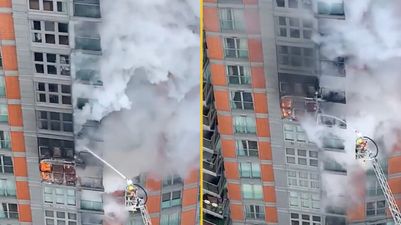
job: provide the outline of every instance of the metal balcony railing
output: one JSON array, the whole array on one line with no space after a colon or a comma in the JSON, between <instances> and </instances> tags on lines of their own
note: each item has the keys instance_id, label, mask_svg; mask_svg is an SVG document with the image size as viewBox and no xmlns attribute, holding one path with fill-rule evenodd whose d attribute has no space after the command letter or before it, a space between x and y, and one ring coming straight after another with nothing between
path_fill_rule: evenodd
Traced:
<instances>
[{"instance_id":1,"label":"metal balcony railing","mask_svg":"<svg viewBox=\"0 0 401 225\"><path fill-rule=\"evenodd\" d=\"M215 193L217 195L221 196L223 192L224 188L226 184L226 180L224 176L211 176L208 174L204 174L203 187L204 190L206 191Z\"/></svg>"},{"instance_id":2,"label":"metal balcony railing","mask_svg":"<svg viewBox=\"0 0 401 225\"><path fill-rule=\"evenodd\" d=\"M205 213L212 215L221 219L223 219L228 213L229 206L228 208L229 200L227 199L218 199L212 196L205 195L203 203L203 208Z\"/></svg>"}]
</instances>

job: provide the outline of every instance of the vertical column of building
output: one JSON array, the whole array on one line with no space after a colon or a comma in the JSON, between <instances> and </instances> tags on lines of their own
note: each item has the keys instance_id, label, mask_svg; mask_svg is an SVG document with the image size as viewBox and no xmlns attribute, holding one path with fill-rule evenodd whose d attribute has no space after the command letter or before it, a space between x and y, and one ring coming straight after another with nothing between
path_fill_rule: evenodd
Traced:
<instances>
[{"instance_id":1,"label":"vertical column of building","mask_svg":"<svg viewBox=\"0 0 401 225\"><path fill-rule=\"evenodd\" d=\"M221 150L224 161L224 171L227 182L228 194L224 197L230 199L231 220L238 223L263 222L270 224L277 223L277 217L273 170L271 158L270 132L266 86L259 13L259 1L249 0L242 1L206 1L204 5L204 20L210 65L211 81L213 86L218 122L218 129L221 136Z\"/></svg>"},{"instance_id":2,"label":"vertical column of building","mask_svg":"<svg viewBox=\"0 0 401 225\"><path fill-rule=\"evenodd\" d=\"M1 82L0 93L0 146L0 187L1 185L0 200L1 205L0 212L0 224L30 224L32 221L32 215L30 205L31 204L28 184L27 161L27 155L25 151L25 145L23 131L23 122L21 106L21 101L18 65L14 27L13 11L11 0L0 1L0 77Z\"/></svg>"}]
</instances>

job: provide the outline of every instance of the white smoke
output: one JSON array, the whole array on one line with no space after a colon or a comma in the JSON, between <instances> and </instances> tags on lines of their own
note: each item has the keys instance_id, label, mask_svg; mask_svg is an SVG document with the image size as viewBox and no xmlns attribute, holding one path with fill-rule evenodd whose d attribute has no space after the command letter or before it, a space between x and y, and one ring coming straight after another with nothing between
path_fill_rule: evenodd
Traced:
<instances>
[{"instance_id":1,"label":"white smoke","mask_svg":"<svg viewBox=\"0 0 401 225\"><path fill-rule=\"evenodd\" d=\"M75 109L74 115L76 132L81 130L82 125L91 120L101 121L100 127L93 135L103 140L100 144L96 144L95 152L102 152L103 157L129 178L145 173L151 173L161 177L169 174L176 173L184 177L193 169L199 168L200 106L200 78L199 74L200 68L199 50L200 46L199 27L199 0L127 0L113 1L105 0L100 2L102 19L99 29L101 39L102 55L97 57L88 57L79 53L75 55L76 61L75 70L88 69L96 72L96 76L103 82L103 86L93 87L81 84L74 84L74 103L80 98L90 99L81 110ZM124 188L124 181L119 179L113 172L106 169L103 180L106 193ZM105 212L114 207L106 204ZM85 140L77 144L86 144Z\"/></svg>"}]
</instances>

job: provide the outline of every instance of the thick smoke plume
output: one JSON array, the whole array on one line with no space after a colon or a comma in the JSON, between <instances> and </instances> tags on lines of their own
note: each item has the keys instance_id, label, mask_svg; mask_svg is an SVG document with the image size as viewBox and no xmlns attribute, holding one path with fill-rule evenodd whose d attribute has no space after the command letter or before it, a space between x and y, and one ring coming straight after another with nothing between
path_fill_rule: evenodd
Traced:
<instances>
[{"instance_id":1,"label":"thick smoke plume","mask_svg":"<svg viewBox=\"0 0 401 225\"><path fill-rule=\"evenodd\" d=\"M81 109L74 109L75 131L79 132L87 121L101 121L99 128L91 133L84 133L84 139L78 142L77 151L83 145L90 143L88 136L95 137L103 141L89 147L94 151L102 155L105 160L112 164L128 177L134 177L144 173L155 174L160 177L174 173L185 177L191 169L198 169L200 128L199 63L199 2L195 0L125 0L115 1L105 0L100 2L102 19L98 29L101 38L102 56L92 57L79 53L75 53L75 67L73 71L85 70L96 71L95 78L102 81L103 86L95 87L78 83L74 84L74 103L80 98L90 99ZM103 184L107 193L123 188L125 182L112 171L105 169ZM105 210L112 209L114 205L106 204ZM116 216L123 220L125 216Z\"/></svg>"},{"instance_id":2,"label":"thick smoke plume","mask_svg":"<svg viewBox=\"0 0 401 225\"><path fill-rule=\"evenodd\" d=\"M342 87L348 97L344 115L347 121L348 130L338 129L330 129L319 127L307 121L301 122L308 135L308 137L321 146L321 137L329 133L333 134L345 140L345 153L325 154L325 156L337 161L350 171L361 167L354 158L355 146L355 129L379 142L380 151L379 158L392 153L398 140L401 121L399 114L401 110L401 90L398 86L401 82L401 31L401 21L398 16L401 9L401 2L388 0L381 1L369 0L346 0L344 3L346 20L324 19L319 19L319 27L324 34L315 36L315 41L320 45L322 55L333 60L337 57L346 57L346 73L345 84L336 82L325 82L320 85L331 89L338 89ZM347 193L351 193L347 198L353 196L349 185L335 185L343 182L327 182L327 180L337 181L339 179L322 179L326 186L342 191L338 196L343 196ZM370 165L361 164L364 169L372 168ZM333 71L323 70L322 75L328 74Z\"/></svg>"}]
</instances>

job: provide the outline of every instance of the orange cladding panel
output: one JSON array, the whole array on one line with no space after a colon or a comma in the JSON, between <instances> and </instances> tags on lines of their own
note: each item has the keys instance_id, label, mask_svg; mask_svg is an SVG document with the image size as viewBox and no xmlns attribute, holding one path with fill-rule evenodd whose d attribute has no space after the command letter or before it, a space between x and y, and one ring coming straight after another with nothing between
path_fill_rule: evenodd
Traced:
<instances>
[{"instance_id":1,"label":"orange cladding panel","mask_svg":"<svg viewBox=\"0 0 401 225\"><path fill-rule=\"evenodd\" d=\"M17 70L17 64L16 47L14 46L2 46L1 48L3 60L3 69L6 70Z\"/></svg>"},{"instance_id":2,"label":"orange cladding panel","mask_svg":"<svg viewBox=\"0 0 401 225\"><path fill-rule=\"evenodd\" d=\"M260 159L263 160L272 160L272 153L271 146L269 142L258 142L259 156Z\"/></svg>"},{"instance_id":3,"label":"orange cladding panel","mask_svg":"<svg viewBox=\"0 0 401 225\"><path fill-rule=\"evenodd\" d=\"M7 8L7 7L11 8L11 0L0 0L0 7L4 7Z\"/></svg>"},{"instance_id":4,"label":"orange cladding panel","mask_svg":"<svg viewBox=\"0 0 401 225\"><path fill-rule=\"evenodd\" d=\"M219 111L230 111L230 108L229 95L228 91L224 90L216 90L214 91L215 103L216 109Z\"/></svg>"},{"instance_id":5,"label":"orange cladding panel","mask_svg":"<svg viewBox=\"0 0 401 225\"><path fill-rule=\"evenodd\" d=\"M11 140L11 145L12 151L17 152L24 152L25 150L24 137L23 132L17 131L12 131L10 132Z\"/></svg>"},{"instance_id":6,"label":"orange cladding panel","mask_svg":"<svg viewBox=\"0 0 401 225\"><path fill-rule=\"evenodd\" d=\"M230 162L226 161L224 162L225 174L227 179L239 179L239 172L238 163L236 162Z\"/></svg>"},{"instance_id":7,"label":"orange cladding panel","mask_svg":"<svg viewBox=\"0 0 401 225\"><path fill-rule=\"evenodd\" d=\"M268 119L266 118L256 118L257 134L258 136L263 137L268 137L270 136L270 132L268 123Z\"/></svg>"},{"instance_id":8,"label":"orange cladding panel","mask_svg":"<svg viewBox=\"0 0 401 225\"><path fill-rule=\"evenodd\" d=\"M183 211L181 215L181 225L195 224L196 218L196 210L194 209L190 209L192 210Z\"/></svg>"},{"instance_id":9,"label":"orange cladding panel","mask_svg":"<svg viewBox=\"0 0 401 225\"><path fill-rule=\"evenodd\" d=\"M264 164L262 166L261 164L262 181L266 182L270 182L274 181L274 177L272 165Z\"/></svg>"},{"instance_id":10,"label":"orange cladding panel","mask_svg":"<svg viewBox=\"0 0 401 225\"><path fill-rule=\"evenodd\" d=\"M0 13L0 40L11 40L15 39L14 31L14 27L12 15L11 13Z\"/></svg>"},{"instance_id":11,"label":"orange cladding panel","mask_svg":"<svg viewBox=\"0 0 401 225\"><path fill-rule=\"evenodd\" d=\"M19 220L21 222L32 222L32 218L31 209L30 205L26 204L18 204Z\"/></svg>"},{"instance_id":12,"label":"orange cladding panel","mask_svg":"<svg viewBox=\"0 0 401 225\"><path fill-rule=\"evenodd\" d=\"M258 113L267 113L267 98L265 94L263 93L254 93L254 100L255 112Z\"/></svg>"},{"instance_id":13,"label":"orange cladding panel","mask_svg":"<svg viewBox=\"0 0 401 225\"><path fill-rule=\"evenodd\" d=\"M398 157L393 157L388 160L388 173L391 174L397 173L401 173L401 156L396 156Z\"/></svg>"},{"instance_id":14,"label":"orange cladding panel","mask_svg":"<svg viewBox=\"0 0 401 225\"><path fill-rule=\"evenodd\" d=\"M265 83L265 78L264 71L263 67L252 67L251 69L252 83L252 87L255 88L265 88L266 84Z\"/></svg>"},{"instance_id":15,"label":"orange cladding panel","mask_svg":"<svg viewBox=\"0 0 401 225\"><path fill-rule=\"evenodd\" d=\"M8 99L20 99L20 90L19 81L17 76L7 76L5 77L6 95Z\"/></svg>"},{"instance_id":16,"label":"orange cladding panel","mask_svg":"<svg viewBox=\"0 0 401 225\"><path fill-rule=\"evenodd\" d=\"M240 201L241 199L241 191L240 186L241 185L237 184L228 183L227 186L229 199L232 200L236 200Z\"/></svg>"},{"instance_id":17,"label":"orange cladding panel","mask_svg":"<svg viewBox=\"0 0 401 225\"><path fill-rule=\"evenodd\" d=\"M198 188L196 187L197 188L186 189L183 191L183 195L182 206L184 207L192 205L196 205L197 204L198 194Z\"/></svg>"},{"instance_id":18,"label":"orange cladding panel","mask_svg":"<svg viewBox=\"0 0 401 225\"><path fill-rule=\"evenodd\" d=\"M222 150L222 154L224 158L235 158L236 156L236 145L234 140L222 140L221 138Z\"/></svg>"},{"instance_id":19,"label":"orange cladding panel","mask_svg":"<svg viewBox=\"0 0 401 225\"><path fill-rule=\"evenodd\" d=\"M211 80L213 85L216 86L226 86L227 82L225 68L226 67L222 64L210 64L211 76Z\"/></svg>"},{"instance_id":20,"label":"orange cladding panel","mask_svg":"<svg viewBox=\"0 0 401 225\"><path fill-rule=\"evenodd\" d=\"M232 116L218 115L218 120L219 124L218 126L220 133L220 134L225 135L231 135L233 134L232 121Z\"/></svg>"},{"instance_id":21,"label":"orange cladding panel","mask_svg":"<svg viewBox=\"0 0 401 225\"><path fill-rule=\"evenodd\" d=\"M192 169L185 179L184 182L184 184L189 184L198 183L199 181L199 172L200 174L199 168L195 168L197 169Z\"/></svg>"},{"instance_id":22,"label":"orange cladding panel","mask_svg":"<svg viewBox=\"0 0 401 225\"><path fill-rule=\"evenodd\" d=\"M160 212L161 202L161 196L159 195L151 195L153 196L148 196L147 208L148 208L149 213L155 213Z\"/></svg>"},{"instance_id":23,"label":"orange cladding panel","mask_svg":"<svg viewBox=\"0 0 401 225\"><path fill-rule=\"evenodd\" d=\"M401 177L393 177L395 178L391 178L388 180L391 191L392 189L393 194L400 194L401 192Z\"/></svg>"},{"instance_id":24,"label":"orange cladding panel","mask_svg":"<svg viewBox=\"0 0 401 225\"><path fill-rule=\"evenodd\" d=\"M222 42L219 36L207 36L206 39L208 49L207 50L208 57L211 59L215 59L219 60L223 59L223 47Z\"/></svg>"},{"instance_id":25,"label":"orange cladding panel","mask_svg":"<svg viewBox=\"0 0 401 225\"><path fill-rule=\"evenodd\" d=\"M264 201L266 202L270 202L275 203L276 201L276 195L275 191L274 186L264 186L263 189L264 197Z\"/></svg>"},{"instance_id":26,"label":"orange cladding panel","mask_svg":"<svg viewBox=\"0 0 401 225\"><path fill-rule=\"evenodd\" d=\"M244 209L242 205L232 204L230 204L231 215L230 215L233 220L238 220L240 221L244 219Z\"/></svg>"},{"instance_id":27,"label":"orange cladding panel","mask_svg":"<svg viewBox=\"0 0 401 225\"><path fill-rule=\"evenodd\" d=\"M261 40L259 39L250 38L248 41L249 51L249 58L251 62L263 62L263 54Z\"/></svg>"},{"instance_id":28,"label":"orange cladding panel","mask_svg":"<svg viewBox=\"0 0 401 225\"><path fill-rule=\"evenodd\" d=\"M147 178L146 181L146 185L145 183L146 188L152 191L160 190L161 188L161 181L157 179L151 178Z\"/></svg>"},{"instance_id":29,"label":"orange cladding panel","mask_svg":"<svg viewBox=\"0 0 401 225\"><path fill-rule=\"evenodd\" d=\"M219 19L218 12L217 8L205 7L204 6L203 13L204 27L205 31L214 32L216 32L220 31L219 26Z\"/></svg>"},{"instance_id":30,"label":"orange cladding panel","mask_svg":"<svg viewBox=\"0 0 401 225\"><path fill-rule=\"evenodd\" d=\"M277 209L274 207L265 207L266 215L265 213L266 219L266 221L269 223L277 223Z\"/></svg>"},{"instance_id":31,"label":"orange cladding panel","mask_svg":"<svg viewBox=\"0 0 401 225\"><path fill-rule=\"evenodd\" d=\"M8 104L8 111L9 125L12 126L23 126L23 122L22 114L21 105Z\"/></svg>"},{"instance_id":32,"label":"orange cladding panel","mask_svg":"<svg viewBox=\"0 0 401 225\"><path fill-rule=\"evenodd\" d=\"M22 200L30 200L29 188L28 183L27 181L16 181L16 191L17 199Z\"/></svg>"},{"instance_id":33,"label":"orange cladding panel","mask_svg":"<svg viewBox=\"0 0 401 225\"><path fill-rule=\"evenodd\" d=\"M25 177L27 177L27 169L26 158L24 157L15 157L13 158L14 168L14 173L16 177L20 176Z\"/></svg>"}]
</instances>

